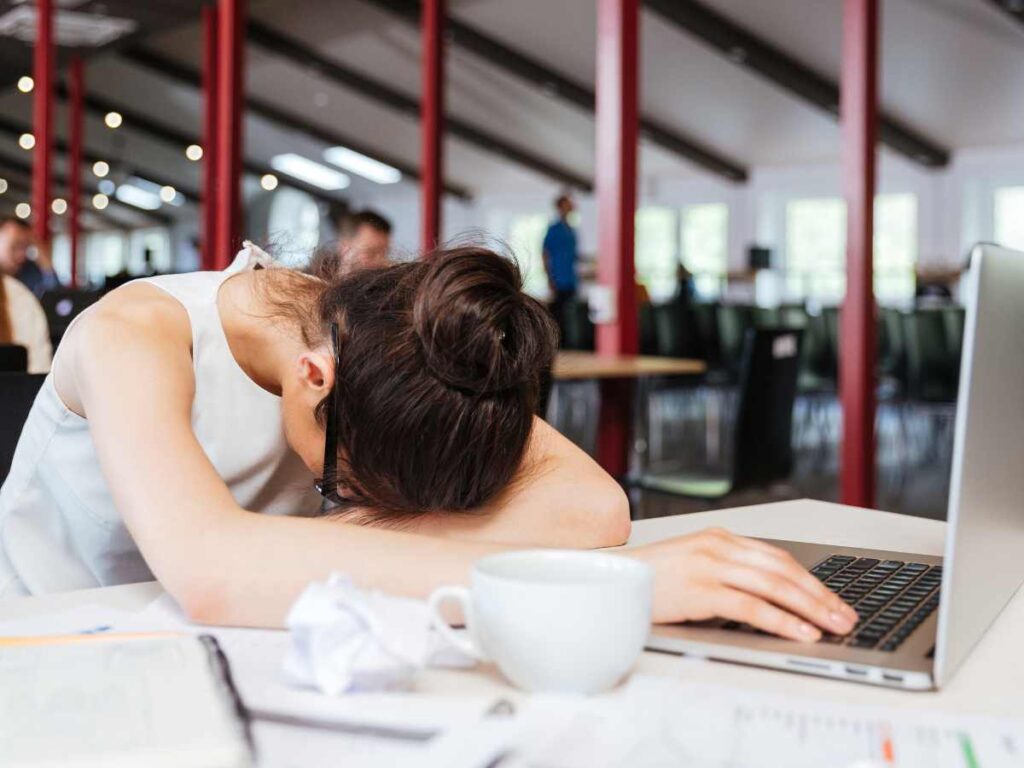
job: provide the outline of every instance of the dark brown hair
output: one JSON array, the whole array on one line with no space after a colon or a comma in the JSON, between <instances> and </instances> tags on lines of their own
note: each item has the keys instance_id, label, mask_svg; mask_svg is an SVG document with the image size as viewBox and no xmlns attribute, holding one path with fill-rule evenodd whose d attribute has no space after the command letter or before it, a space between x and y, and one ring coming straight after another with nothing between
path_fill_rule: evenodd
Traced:
<instances>
[{"instance_id":1,"label":"dark brown hair","mask_svg":"<svg viewBox=\"0 0 1024 768\"><path fill-rule=\"evenodd\" d=\"M0 344L10 344L13 340L13 330L6 285L4 275L0 272Z\"/></svg>"},{"instance_id":2,"label":"dark brown hair","mask_svg":"<svg viewBox=\"0 0 1024 768\"><path fill-rule=\"evenodd\" d=\"M316 322L318 338L325 339L331 322L338 322L340 333L339 393L339 482L354 506L372 510L376 519L392 520L425 512L470 510L485 504L509 485L522 465L543 380L550 368L557 341L557 330L544 306L522 292L522 278L516 263L485 247L471 246L434 251L417 261L360 271L326 284L318 300ZM318 417L325 424L325 403L319 404Z\"/></svg>"},{"instance_id":3,"label":"dark brown hair","mask_svg":"<svg viewBox=\"0 0 1024 768\"><path fill-rule=\"evenodd\" d=\"M343 237L353 237L361 226L365 225L384 234L391 234L392 226L389 220L379 213L371 209L359 211L345 214L341 219L339 231Z\"/></svg>"}]
</instances>

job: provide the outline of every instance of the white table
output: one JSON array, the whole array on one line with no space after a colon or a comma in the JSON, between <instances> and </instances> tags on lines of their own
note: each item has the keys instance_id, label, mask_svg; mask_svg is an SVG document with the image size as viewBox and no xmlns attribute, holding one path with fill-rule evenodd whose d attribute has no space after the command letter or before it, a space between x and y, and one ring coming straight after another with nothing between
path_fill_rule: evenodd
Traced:
<instances>
[{"instance_id":1,"label":"white table","mask_svg":"<svg viewBox=\"0 0 1024 768\"><path fill-rule=\"evenodd\" d=\"M672 655L645 653L637 666L640 672L668 675L686 675L689 679L866 704L1024 717L1024 667L1019 658L1024 641L1024 600L1019 592L970 656L945 690L937 693L902 692L799 675L712 662L694 665ZM630 544L635 545L691 532L710 526L721 526L744 535L942 555L945 525L941 522L806 500L801 500L648 520L635 523ZM99 603L122 609L141 609L162 592L156 583L147 583L0 602L0 621L61 611L78 604ZM416 688L429 693L460 694L496 693L514 698L519 695L510 689L492 668L485 667L472 671L426 671Z\"/></svg>"}]
</instances>

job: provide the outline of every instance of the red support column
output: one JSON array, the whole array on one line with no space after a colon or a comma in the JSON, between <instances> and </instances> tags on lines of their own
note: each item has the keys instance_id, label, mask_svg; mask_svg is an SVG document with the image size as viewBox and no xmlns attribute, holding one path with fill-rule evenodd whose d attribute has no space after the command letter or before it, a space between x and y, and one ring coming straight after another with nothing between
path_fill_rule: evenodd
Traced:
<instances>
[{"instance_id":1,"label":"red support column","mask_svg":"<svg viewBox=\"0 0 1024 768\"><path fill-rule=\"evenodd\" d=\"M53 0L37 0L37 35L33 60L34 95L33 102L33 133L35 140L32 183L32 200L33 228L39 247L46 248L50 241L51 170L53 142L53 80L55 49L53 37Z\"/></svg>"},{"instance_id":2,"label":"red support column","mask_svg":"<svg viewBox=\"0 0 1024 768\"><path fill-rule=\"evenodd\" d=\"M634 224L636 201L638 130L638 91L639 17L638 0L598 0L597 30L596 107L596 192L598 208L598 281L602 288L610 292L613 317L597 328L597 350L602 355L636 354L638 350L637 310L634 271ZM608 381L602 388L598 458L603 467L615 477L626 473L632 396L628 381Z\"/></svg>"},{"instance_id":3,"label":"red support column","mask_svg":"<svg viewBox=\"0 0 1024 768\"><path fill-rule=\"evenodd\" d=\"M83 109L85 86L83 60L77 56L70 62L69 77L69 158L68 181L69 189L68 226L70 250L70 287L78 288L81 196L81 173L84 124Z\"/></svg>"},{"instance_id":4,"label":"red support column","mask_svg":"<svg viewBox=\"0 0 1024 768\"><path fill-rule=\"evenodd\" d=\"M218 221L216 199L217 115L218 95L217 60L218 52L217 41L217 9L209 4L202 7L202 35L203 143L201 199L201 230L200 234L201 250L201 269L206 270L216 269L215 251L217 240L217 225Z\"/></svg>"},{"instance_id":5,"label":"red support column","mask_svg":"<svg viewBox=\"0 0 1024 768\"><path fill-rule=\"evenodd\" d=\"M215 174L216 228L212 259L214 268L223 269L229 264L241 242L242 220L241 191L242 125L244 102L244 56L245 50L246 0L219 0L217 23L217 77Z\"/></svg>"},{"instance_id":6,"label":"red support column","mask_svg":"<svg viewBox=\"0 0 1024 768\"><path fill-rule=\"evenodd\" d=\"M441 224L442 142L444 115L444 54L443 50L444 0L425 0L422 4L422 68L421 142L422 162L421 197L421 250L427 251L435 247L439 241Z\"/></svg>"},{"instance_id":7,"label":"red support column","mask_svg":"<svg viewBox=\"0 0 1024 768\"><path fill-rule=\"evenodd\" d=\"M841 502L870 508L874 502L875 468L875 309L873 287L873 216L875 188L879 20L877 0L844 0L841 106L843 173L847 213L847 289L841 320L839 373L843 415L843 435L840 484Z\"/></svg>"}]
</instances>

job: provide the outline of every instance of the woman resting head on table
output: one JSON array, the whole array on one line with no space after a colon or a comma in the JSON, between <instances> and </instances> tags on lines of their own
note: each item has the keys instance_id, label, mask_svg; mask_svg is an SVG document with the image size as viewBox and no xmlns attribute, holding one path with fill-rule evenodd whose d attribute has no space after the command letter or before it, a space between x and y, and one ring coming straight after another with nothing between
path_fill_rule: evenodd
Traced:
<instances>
[{"instance_id":1,"label":"woman resting head on table","mask_svg":"<svg viewBox=\"0 0 1024 768\"><path fill-rule=\"evenodd\" d=\"M248 245L228 271L145 278L117 289L81 316L66 335L22 434L10 473L0 493L0 597L158 579L196 622L276 627L304 585L341 570L363 586L420 597L441 584L466 580L473 560L502 548L530 546L600 547L624 543L629 533L628 503L618 485L573 445L536 417L541 372L550 366L555 344L553 325L542 306L521 292L520 274L512 262L484 248L443 249L416 262L363 271L327 282L284 269L255 269L263 254ZM815 640L821 627L842 633L852 627L852 611L786 554L768 545L714 530L630 550L656 571L655 617L659 622L726 616L796 639ZM324 514L312 478L323 495L341 506L340 514Z\"/></svg>"}]
</instances>

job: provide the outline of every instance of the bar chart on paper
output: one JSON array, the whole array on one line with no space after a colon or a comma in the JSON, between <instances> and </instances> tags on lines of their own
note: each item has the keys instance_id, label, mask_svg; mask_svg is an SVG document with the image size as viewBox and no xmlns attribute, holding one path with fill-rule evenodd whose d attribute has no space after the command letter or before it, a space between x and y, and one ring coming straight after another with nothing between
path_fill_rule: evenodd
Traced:
<instances>
[{"instance_id":1,"label":"bar chart on paper","mask_svg":"<svg viewBox=\"0 0 1024 768\"><path fill-rule=\"evenodd\" d=\"M828 764L861 768L873 767L932 768L1000 768L1023 764L1024 756L1012 732L982 726L887 717L883 715L824 712L797 708L782 702L766 702L752 706L737 704L732 713L732 734L720 764L742 766L779 765L775 761L782 756L786 757L785 765L795 766ZM677 748L692 751L698 738L680 744L677 733ZM764 759L766 755L774 756L769 762Z\"/></svg>"},{"instance_id":2,"label":"bar chart on paper","mask_svg":"<svg viewBox=\"0 0 1024 768\"><path fill-rule=\"evenodd\" d=\"M539 749L532 764L565 768L663 768L667 766L693 768L942 768L1018 768L1024 765L1024 721L930 713L926 711L870 708L640 675L633 677L615 706L579 712Z\"/></svg>"}]
</instances>

